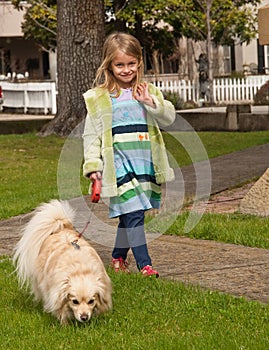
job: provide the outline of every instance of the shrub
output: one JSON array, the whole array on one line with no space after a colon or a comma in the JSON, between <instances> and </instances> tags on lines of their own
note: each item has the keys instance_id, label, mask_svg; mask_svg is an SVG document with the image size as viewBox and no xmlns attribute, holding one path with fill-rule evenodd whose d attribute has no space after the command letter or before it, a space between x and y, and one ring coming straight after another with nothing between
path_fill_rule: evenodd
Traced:
<instances>
[{"instance_id":1,"label":"shrub","mask_svg":"<svg viewBox=\"0 0 269 350\"><path fill-rule=\"evenodd\" d=\"M262 85L260 89L257 92L254 98L254 105L269 105L269 81L268 81L263 85Z\"/></svg>"},{"instance_id":2,"label":"shrub","mask_svg":"<svg viewBox=\"0 0 269 350\"><path fill-rule=\"evenodd\" d=\"M169 91L165 91L163 94L165 99L171 102L174 106L176 110L183 109L184 107L184 101L177 93Z\"/></svg>"}]
</instances>

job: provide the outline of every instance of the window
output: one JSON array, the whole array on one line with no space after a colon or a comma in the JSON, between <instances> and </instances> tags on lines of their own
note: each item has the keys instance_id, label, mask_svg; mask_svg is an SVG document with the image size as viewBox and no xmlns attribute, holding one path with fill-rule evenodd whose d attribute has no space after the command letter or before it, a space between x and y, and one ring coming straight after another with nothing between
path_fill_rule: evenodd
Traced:
<instances>
[{"instance_id":1,"label":"window","mask_svg":"<svg viewBox=\"0 0 269 350\"><path fill-rule=\"evenodd\" d=\"M10 51L5 50L2 48L0 48L0 75L7 75L7 73L11 72L10 65Z\"/></svg>"}]
</instances>

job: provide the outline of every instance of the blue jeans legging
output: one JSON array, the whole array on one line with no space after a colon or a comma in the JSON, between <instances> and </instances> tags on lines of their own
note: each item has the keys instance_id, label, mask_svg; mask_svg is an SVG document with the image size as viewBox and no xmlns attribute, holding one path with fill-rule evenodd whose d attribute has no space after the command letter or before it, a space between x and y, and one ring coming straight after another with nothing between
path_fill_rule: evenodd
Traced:
<instances>
[{"instance_id":1,"label":"blue jeans legging","mask_svg":"<svg viewBox=\"0 0 269 350\"><path fill-rule=\"evenodd\" d=\"M112 254L112 258L123 258L124 260L127 258L127 254L130 248L131 248L133 254L136 261L136 264L139 270L147 265L151 265L151 259L149 255L147 246L144 228L144 210L137 211L125 214L119 216L119 221L115 243L115 245Z\"/></svg>"}]
</instances>

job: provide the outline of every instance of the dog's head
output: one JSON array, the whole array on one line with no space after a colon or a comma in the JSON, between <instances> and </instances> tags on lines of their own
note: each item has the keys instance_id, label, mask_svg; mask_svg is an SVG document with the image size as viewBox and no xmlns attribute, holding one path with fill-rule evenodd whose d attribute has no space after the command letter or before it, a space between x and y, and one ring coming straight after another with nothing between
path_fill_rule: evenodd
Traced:
<instances>
[{"instance_id":1,"label":"dog's head","mask_svg":"<svg viewBox=\"0 0 269 350\"><path fill-rule=\"evenodd\" d=\"M78 321L83 322L89 321L97 304L97 298L98 298L96 294L92 295L84 293L82 297L81 295L76 295L72 293L68 295L68 300L67 302L69 310L71 310L74 316Z\"/></svg>"},{"instance_id":2,"label":"dog's head","mask_svg":"<svg viewBox=\"0 0 269 350\"><path fill-rule=\"evenodd\" d=\"M69 283L66 306L69 311L70 317L73 313L74 318L80 322L84 322L89 321L94 313L98 314L104 312L108 310L112 307L111 292L111 284L109 279L105 276L101 276L97 277L91 274L84 276L74 276L70 278Z\"/></svg>"}]
</instances>

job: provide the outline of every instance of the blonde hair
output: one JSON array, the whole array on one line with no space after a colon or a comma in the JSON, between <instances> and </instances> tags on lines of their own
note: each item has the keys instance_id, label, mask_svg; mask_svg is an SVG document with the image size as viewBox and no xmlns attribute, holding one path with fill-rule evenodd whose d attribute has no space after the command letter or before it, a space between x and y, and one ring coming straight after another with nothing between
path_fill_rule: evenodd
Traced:
<instances>
[{"instance_id":1,"label":"blonde hair","mask_svg":"<svg viewBox=\"0 0 269 350\"><path fill-rule=\"evenodd\" d=\"M120 87L115 78L112 72L111 67L111 63L118 53L119 50L130 56L134 56L138 61L138 69L135 81L133 87L133 94L136 94L137 86L141 81L144 71L144 66L142 56L142 49L140 44L138 40L133 36L126 33L118 32L109 35L106 39L103 48L103 53L102 62L100 66L97 71L96 77L94 81L94 86L97 86L106 89L110 92L114 92L118 96L120 93Z\"/></svg>"}]
</instances>

